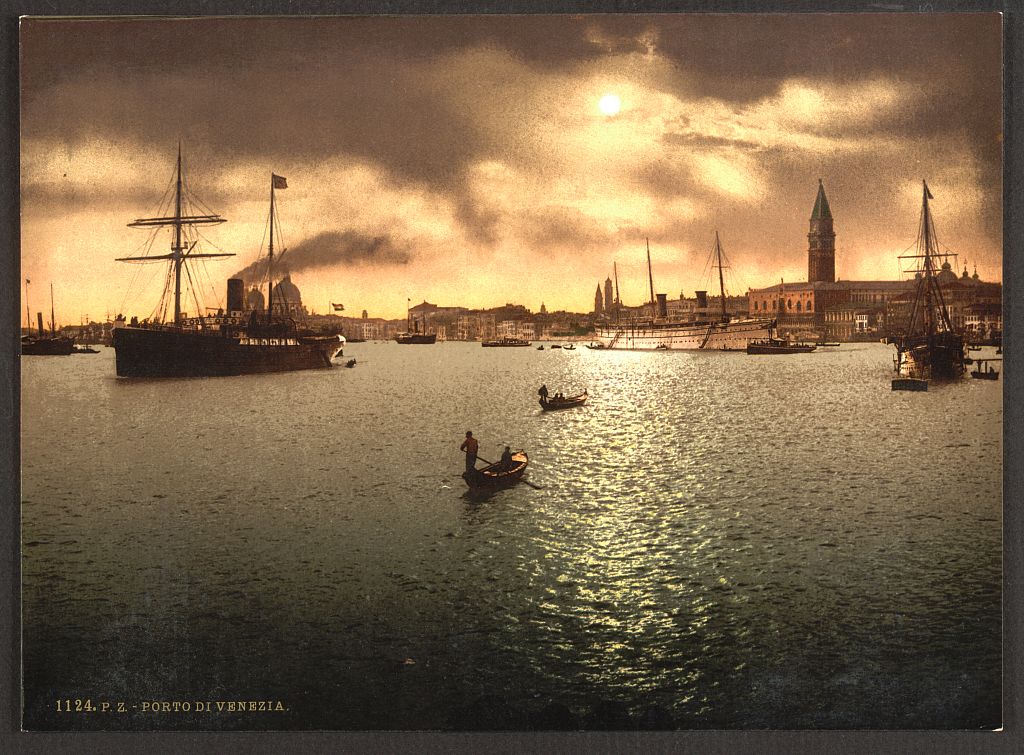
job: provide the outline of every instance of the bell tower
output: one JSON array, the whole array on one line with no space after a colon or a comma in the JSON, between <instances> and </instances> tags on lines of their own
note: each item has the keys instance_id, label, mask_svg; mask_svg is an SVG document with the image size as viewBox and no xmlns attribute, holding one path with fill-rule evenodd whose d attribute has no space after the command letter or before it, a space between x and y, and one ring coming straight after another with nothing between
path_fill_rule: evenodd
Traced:
<instances>
[{"instance_id":1,"label":"bell tower","mask_svg":"<svg viewBox=\"0 0 1024 755\"><path fill-rule=\"evenodd\" d=\"M835 234L833 228L833 219L821 179L819 179L818 193L810 219L808 259L808 282L835 282Z\"/></svg>"}]
</instances>

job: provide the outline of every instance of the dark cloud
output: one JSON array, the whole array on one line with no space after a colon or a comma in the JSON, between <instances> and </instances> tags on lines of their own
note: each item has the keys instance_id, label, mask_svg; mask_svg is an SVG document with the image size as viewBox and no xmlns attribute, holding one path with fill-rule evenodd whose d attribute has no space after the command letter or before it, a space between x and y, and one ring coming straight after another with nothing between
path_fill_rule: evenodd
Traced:
<instances>
[{"instance_id":1,"label":"dark cloud","mask_svg":"<svg viewBox=\"0 0 1024 755\"><path fill-rule=\"evenodd\" d=\"M686 161L659 160L635 166L636 189L657 199L683 198L714 209L714 219L741 251L801 246L818 176L823 178L842 213L843 234L892 216L894 195L908 170L917 172L946 160L977 164L979 187L1000 186L1001 161L1000 17L996 14L868 14L742 15L670 14L662 15L268 19L92 20L36 19L23 22L23 131L25 143L60 144L70 153L97 140L171 156L178 139L184 140L189 161L215 175L238 165L260 163L292 177L325 161L373 167L396 189L410 188L447 199L468 239L486 247L511 236L527 241L536 252L569 247L596 249L652 233L652 243L704 247L709 228L695 228L684 218L664 221L662 228L609 232L577 212L556 206L516 215L475 192L469 173L481 161L501 162L520 175L538 175L549 168L534 129L538 108L529 100L530 86L556 75L590 77L602 72L628 80L630 69L613 67L614 57L651 51L660 64L644 71L644 83L683 101L715 100L739 113L779 94L793 80L842 93L877 79L891 85L905 99L868 119L801 124L810 137L879 139L879 148L864 153L799 149L691 131L684 117L663 140L676 151L732 150L753 157L769 181L753 201L715 194ZM286 263L293 270L338 262L404 264L412 252L386 236L380 241L350 232L319 235L292 249ZM59 209L83 201L148 206L150 199L122 186L97 186L88 196L53 177L26 176L24 198ZM982 226L998 234L1002 203L994 199L983 207ZM481 70L458 56L476 50L509 70ZM893 137L911 150L894 156L882 144Z\"/></svg>"},{"instance_id":2,"label":"dark cloud","mask_svg":"<svg viewBox=\"0 0 1024 755\"><path fill-rule=\"evenodd\" d=\"M410 261L410 250L387 236L370 237L351 230L341 232L324 232L302 241L278 256L274 264L294 273L313 268L320 268L346 264L368 266L405 265ZM262 257L234 275L250 283L265 279L269 259Z\"/></svg>"}]
</instances>

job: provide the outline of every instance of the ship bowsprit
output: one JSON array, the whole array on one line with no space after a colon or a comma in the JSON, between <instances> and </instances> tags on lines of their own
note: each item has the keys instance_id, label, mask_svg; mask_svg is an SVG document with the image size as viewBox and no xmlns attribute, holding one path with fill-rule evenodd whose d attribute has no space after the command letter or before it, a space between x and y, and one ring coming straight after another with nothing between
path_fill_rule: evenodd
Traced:
<instances>
[{"instance_id":1,"label":"ship bowsprit","mask_svg":"<svg viewBox=\"0 0 1024 755\"><path fill-rule=\"evenodd\" d=\"M337 336L307 336L272 338L259 338L244 336L229 336L213 331L191 331L173 327L162 328L158 326L147 328L125 327L113 329L113 340L116 356L116 372L119 377L184 377L223 376L311 369L330 368L332 359L343 351L344 340Z\"/></svg>"}]
</instances>

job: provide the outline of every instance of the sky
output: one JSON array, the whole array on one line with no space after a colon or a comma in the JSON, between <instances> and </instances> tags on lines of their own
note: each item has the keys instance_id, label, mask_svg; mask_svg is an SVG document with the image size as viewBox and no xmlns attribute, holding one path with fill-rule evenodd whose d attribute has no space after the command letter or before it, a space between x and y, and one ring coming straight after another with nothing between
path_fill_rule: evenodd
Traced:
<instances>
[{"instance_id":1,"label":"sky","mask_svg":"<svg viewBox=\"0 0 1024 755\"><path fill-rule=\"evenodd\" d=\"M897 279L899 254L915 244L923 179L928 180L939 241L985 280L1002 280L1002 98L999 14L919 14L486 16L127 20L31 19L22 22L22 265L32 311L46 309L53 282L58 321L69 325L122 312L150 317L160 295L167 267L116 262L117 257L168 252L170 241L127 226L134 218L156 216L171 184L179 142L189 193L229 222L202 228L204 251L238 255L195 264L202 305L223 305L226 278L255 265L265 247L271 172L288 179L275 196L285 266L310 309L323 314L336 301L351 315L404 317L407 301L482 308L515 302L533 309L591 311L595 286L617 269L622 302L637 305L649 298L645 255L649 242L655 289L672 297L713 286L707 262L718 230L728 261L727 294L807 277L808 220L821 178L835 219L838 279Z\"/></svg>"}]
</instances>

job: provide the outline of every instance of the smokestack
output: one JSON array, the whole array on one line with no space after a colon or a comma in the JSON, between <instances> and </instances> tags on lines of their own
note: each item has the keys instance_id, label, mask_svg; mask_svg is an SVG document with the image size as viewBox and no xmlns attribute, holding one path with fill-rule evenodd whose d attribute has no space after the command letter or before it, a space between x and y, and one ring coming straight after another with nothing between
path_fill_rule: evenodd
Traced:
<instances>
[{"instance_id":1,"label":"smokestack","mask_svg":"<svg viewBox=\"0 0 1024 755\"><path fill-rule=\"evenodd\" d=\"M232 278L227 280L227 313L243 312L244 308L244 301L245 285L243 280L239 278Z\"/></svg>"},{"instance_id":2,"label":"smokestack","mask_svg":"<svg viewBox=\"0 0 1024 755\"><path fill-rule=\"evenodd\" d=\"M667 295L663 293L659 293L656 295L657 299L657 313L659 317L666 318L667 316Z\"/></svg>"},{"instance_id":3,"label":"smokestack","mask_svg":"<svg viewBox=\"0 0 1024 755\"><path fill-rule=\"evenodd\" d=\"M40 338L44 337L43 321L43 317L41 312L37 312L37 319L39 335Z\"/></svg>"},{"instance_id":4,"label":"smokestack","mask_svg":"<svg viewBox=\"0 0 1024 755\"><path fill-rule=\"evenodd\" d=\"M697 305L697 309L707 309L708 306L707 291L696 291Z\"/></svg>"}]
</instances>

